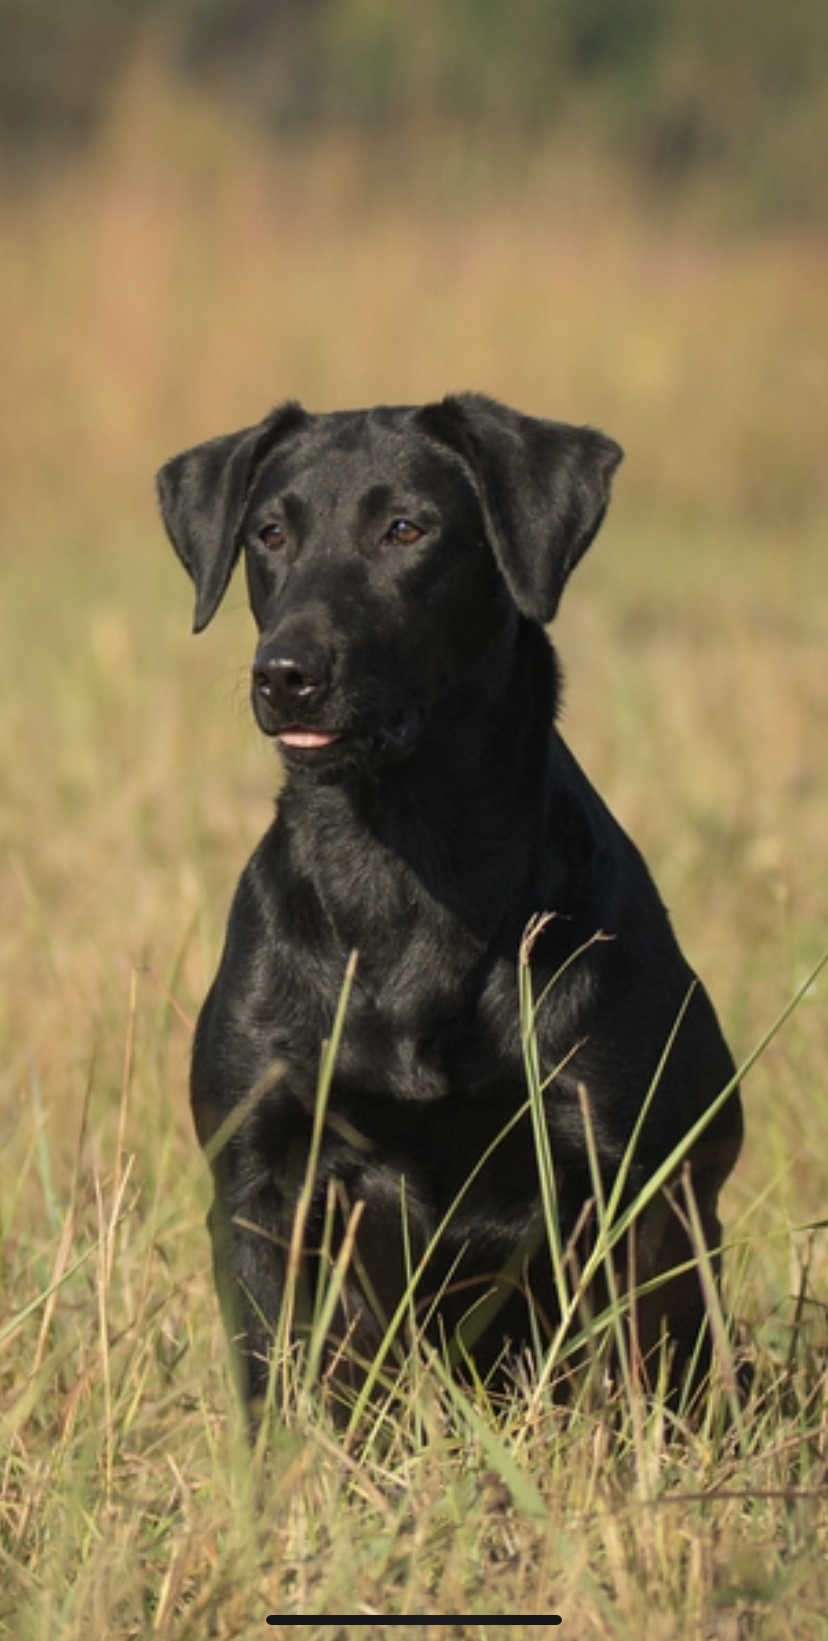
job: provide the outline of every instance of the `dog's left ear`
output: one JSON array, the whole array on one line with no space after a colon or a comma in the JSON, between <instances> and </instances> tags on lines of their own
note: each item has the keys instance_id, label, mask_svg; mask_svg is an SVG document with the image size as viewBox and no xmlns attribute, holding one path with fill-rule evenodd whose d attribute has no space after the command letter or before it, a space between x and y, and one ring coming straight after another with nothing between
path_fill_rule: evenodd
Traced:
<instances>
[{"instance_id":1,"label":"dog's left ear","mask_svg":"<svg viewBox=\"0 0 828 1641\"><path fill-rule=\"evenodd\" d=\"M171 459L159 471L156 481L161 512L169 538L196 586L195 632L199 632L211 621L224 595L241 548L237 530L258 463L280 436L305 423L308 414L297 403L287 402L255 426L209 440Z\"/></svg>"},{"instance_id":2,"label":"dog's left ear","mask_svg":"<svg viewBox=\"0 0 828 1641\"><path fill-rule=\"evenodd\" d=\"M545 624L552 620L568 577L596 534L609 502L612 477L624 454L617 443L596 430L526 416L482 395L465 393L422 408L418 418L428 431L464 457L478 490L499 566L518 608L532 620Z\"/></svg>"}]
</instances>

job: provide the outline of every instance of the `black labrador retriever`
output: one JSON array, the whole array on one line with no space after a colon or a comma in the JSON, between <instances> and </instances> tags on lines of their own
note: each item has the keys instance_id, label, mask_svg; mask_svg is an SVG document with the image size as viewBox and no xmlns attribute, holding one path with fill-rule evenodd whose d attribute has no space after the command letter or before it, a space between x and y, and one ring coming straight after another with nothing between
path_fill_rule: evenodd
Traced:
<instances>
[{"instance_id":1,"label":"black labrador retriever","mask_svg":"<svg viewBox=\"0 0 828 1641\"><path fill-rule=\"evenodd\" d=\"M252 670L252 706L262 731L277 740L287 774L276 817L245 871L234 900L221 967L200 1016L193 1053L192 1098L199 1139L211 1152L216 1197L210 1220L218 1287L251 1411L264 1395L292 1245L307 1310L294 1298L294 1332L306 1328L348 1225L356 1235L327 1332L327 1366L336 1386L349 1382L343 1362L369 1364L408 1290L425 1333L491 1376L557 1329L562 1304L540 1203L538 1151L528 1101L517 975L528 925L543 1095L561 1241L575 1291L595 1242L596 1165L605 1194L622 1171L621 1212L712 1106L711 1117L615 1251L633 1350L645 1383L667 1346L674 1381L705 1357L705 1304L695 1257L700 1225L716 1270L720 1231L716 1198L742 1143L739 1093L713 1104L735 1075L712 1005L683 957L644 861L587 780L555 728L561 679L546 631L569 575L601 525L621 449L601 432L522 415L481 395L465 394L427 405L314 415L288 402L255 426L205 443L170 460L158 477L167 533L196 585L196 631L213 618L241 554L259 639ZM359 954L297 1253L295 1214L308 1167L322 1044L330 1037L350 953Z\"/></svg>"}]
</instances>

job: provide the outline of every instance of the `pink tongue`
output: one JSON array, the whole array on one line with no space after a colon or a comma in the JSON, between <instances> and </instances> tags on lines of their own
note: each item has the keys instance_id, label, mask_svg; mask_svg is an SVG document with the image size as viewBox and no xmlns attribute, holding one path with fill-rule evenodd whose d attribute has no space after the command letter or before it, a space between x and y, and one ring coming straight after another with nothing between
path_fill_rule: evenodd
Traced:
<instances>
[{"instance_id":1,"label":"pink tongue","mask_svg":"<svg viewBox=\"0 0 828 1641\"><path fill-rule=\"evenodd\" d=\"M338 736L334 733L316 732L308 730L289 730L280 734L278 738L283 745L298 749L309 750L328 746L337 740Z\"/></svg>"}]
</instances>

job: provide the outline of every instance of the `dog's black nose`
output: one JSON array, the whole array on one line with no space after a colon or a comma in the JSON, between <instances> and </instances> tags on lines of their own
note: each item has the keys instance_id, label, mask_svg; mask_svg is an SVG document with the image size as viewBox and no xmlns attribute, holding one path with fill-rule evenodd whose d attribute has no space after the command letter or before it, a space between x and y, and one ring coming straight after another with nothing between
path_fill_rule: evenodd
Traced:
<instances>
[{"instance_id":1,"label":"dog's black nose","mask_svg":"<svg viewBox=\"0 0 828 1641\"><path fill-rule=\"evenodd\" d=\"M330 685L330 664L324 652L312 646L266 646L256 657L252 671L253 689L272 707L289 713L298 702L310 704L312 698L321 696Z\"/></svg>"}]
</instances>

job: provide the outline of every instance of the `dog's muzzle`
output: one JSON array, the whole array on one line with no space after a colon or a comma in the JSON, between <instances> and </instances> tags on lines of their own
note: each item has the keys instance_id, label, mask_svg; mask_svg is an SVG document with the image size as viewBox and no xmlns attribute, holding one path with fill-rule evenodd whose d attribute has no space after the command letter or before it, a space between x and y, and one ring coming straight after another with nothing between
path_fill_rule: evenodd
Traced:
<instances>
[{"instance_id":1,"label":"dog's muzzle","mask_svg":"<svg viewBox=\"0 0 828 1641\"><path fill-rule=\"evenodd\" d=\"M291 765L338 762L343 753L346 757L388 763L408 756L418 741L424 715L416 708L404 709L375 726L363 719L348 725L337 723L329 701L332 681L330 660L322 650L312 646L287 646L267 645L257 655L252 668L251 689L253 709L262 732L278 740ZM335 749L336 758L324 757Z\"/></svg>"}]
</instances>

